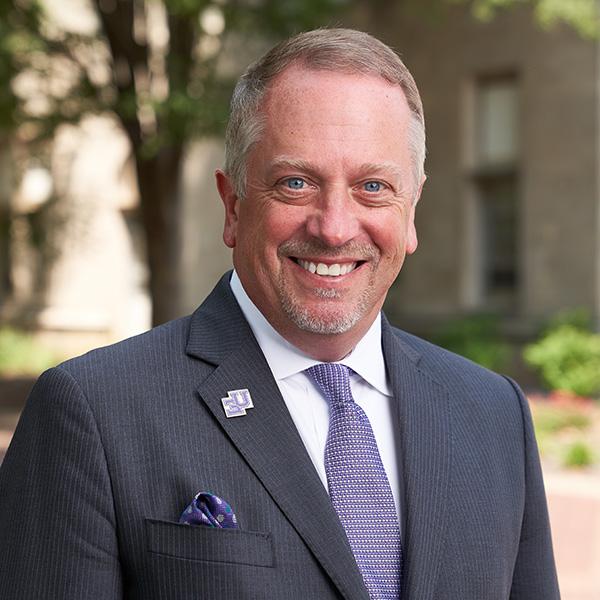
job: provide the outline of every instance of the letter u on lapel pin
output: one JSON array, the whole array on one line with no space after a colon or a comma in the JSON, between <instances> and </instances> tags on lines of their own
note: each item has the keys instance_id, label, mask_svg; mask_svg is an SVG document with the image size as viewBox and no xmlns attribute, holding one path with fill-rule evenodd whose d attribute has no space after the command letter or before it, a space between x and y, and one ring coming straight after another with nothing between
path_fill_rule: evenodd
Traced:
<instances>
[{"instance_id":1,"label":"letter u on lapel pin","mask_svg":"<svg viewBox=\"0 0 600 600\"><path fill-rule=\"evenodd\" d=\"M231 390L227 392L228 396L221 399L222 404L227 418L241 416L245 416L247 413L245 409L254 408L250 393L248 389Z\"/></svg>"}]
</instances>

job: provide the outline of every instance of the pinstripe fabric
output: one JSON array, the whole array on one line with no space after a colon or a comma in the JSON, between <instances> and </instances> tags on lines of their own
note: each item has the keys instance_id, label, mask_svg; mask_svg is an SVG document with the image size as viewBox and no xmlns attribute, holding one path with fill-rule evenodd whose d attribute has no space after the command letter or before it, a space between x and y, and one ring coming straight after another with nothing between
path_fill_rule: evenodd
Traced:
<instances>
[{"instance_id":1,"label":"pinstripe fabric","mask_svg":"<svg viewBox=\"0 0 600 600\"><path fill-rule=\"evenodd\" d=\"M258 347L232 297L225 278L194 316L167 324L141 336L72 360L44 374L33 390L0 471L0 596L1 600L141 599L298 600L307 598L364 600L368 597L335 512L296 431ZM384 352L395 399L394 408L404 475L404 587L408 600L554 600L558 598L540 470L526 404L510 382L384 324ZM241 530L208 532L175 523L198 489L210 489L234 506ZM220 401L228 389L250 388L255 407L246 417L226 419Z\"/></svg>"}]
</instances>

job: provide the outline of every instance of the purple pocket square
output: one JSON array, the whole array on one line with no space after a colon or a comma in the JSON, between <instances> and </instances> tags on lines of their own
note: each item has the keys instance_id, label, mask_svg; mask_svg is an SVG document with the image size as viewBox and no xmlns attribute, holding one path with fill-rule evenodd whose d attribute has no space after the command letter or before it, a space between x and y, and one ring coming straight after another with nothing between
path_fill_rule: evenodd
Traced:
<instances>
[{"instance_id":1,"label":"purple pocket square","mask_svg":"<svg viewBox=\"0 0 600 600\"><path fill-rule=\"evenodd\" d=\"M237 519L229 504L225 501L212 493L202 491L197 493L193 500L186 508L180 516L179 523L191 525L200 525L219 528L238 528Z\"/></svg>"}]
</instances>

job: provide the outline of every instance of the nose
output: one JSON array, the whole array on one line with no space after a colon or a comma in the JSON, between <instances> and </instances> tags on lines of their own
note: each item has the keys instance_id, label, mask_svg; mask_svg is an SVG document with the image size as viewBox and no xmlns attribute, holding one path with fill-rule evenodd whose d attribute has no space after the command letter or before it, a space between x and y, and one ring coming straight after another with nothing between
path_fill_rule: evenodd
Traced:
<instances>
[{"instance_id":1,"label":"nose","mask_svg":"<svg viewBox=\"0 0 600 600\"><path fill-rule=\"evenodd\" d=\"M318 239L330 247L338 247L355 238L359 232L359 222L349 192L342 189L334 189L321 193L318 202L314 205L306 223L307 232L310 236Z\"/></svg>"}]
</instances>

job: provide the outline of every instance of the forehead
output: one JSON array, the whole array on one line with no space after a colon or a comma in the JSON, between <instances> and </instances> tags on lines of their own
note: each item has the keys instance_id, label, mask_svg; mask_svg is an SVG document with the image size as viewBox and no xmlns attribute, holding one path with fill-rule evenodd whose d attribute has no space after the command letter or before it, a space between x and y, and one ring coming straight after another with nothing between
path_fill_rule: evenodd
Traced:
<instances>
[{"instance_id":1,"label":"forehead","mask_svg":"<svg viewBox=\"0 0 600 600\"><path fill-rule=\"evenodd\" d=\"M367 114L371 104L376 104L381 109L396 117L407 116L410 111L402 88L398 85L393 85L379 76L311 69L293 64L272 80L262 102L262 109L268 118L275 113L279 117L305 109L315 114L317 108L324 110L331 109L332 115L343 115L347 110L357 109ZM306 106L306 101L311 101L314 103Z\"/></svg>"},{"instance_id":2,"label":"forehead","mask_svg":"<svg viewBox=\"0 0 600 600\"><path fill-rule=\"evenodd\" d=\"M307 69L299 66L290 66L273 80L263 100L261 111L264 118L264 130L261 142L270 146L282 147L281 151L294 154L294 150L306 152L308 147L323 154L346 150L363 153L362 162L401 159L408 146L406 142L410 112L403 90L376 76Z\"/></svg>"}]
</instances>

